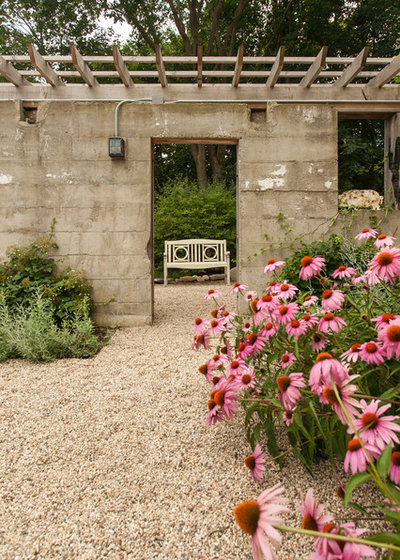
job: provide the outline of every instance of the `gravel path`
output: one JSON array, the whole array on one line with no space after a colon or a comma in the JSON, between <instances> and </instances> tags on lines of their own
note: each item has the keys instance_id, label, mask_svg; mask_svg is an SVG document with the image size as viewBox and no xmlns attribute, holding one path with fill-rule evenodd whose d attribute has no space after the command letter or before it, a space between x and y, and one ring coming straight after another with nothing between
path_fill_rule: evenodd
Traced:
<instances>
[{"instance_id":1,"label":"gravel path","mask_svg":"<svg viewBox=\"0 0 400 560\"><path fill-rule=\"evenodd\" d=\"M207 427L204 422L208 390L197 368L210 353L191 351L191 325L194 317L207 315L211 306L202 299L210 285L171 285L166 288L156 285L156 321L152 327L120 330L115 333L110 342L96 357L86 360L65 360L43 365L14 360L0 365L0 559L163 559L246 560L251 558L250 538L242 533L233 520L232 509L240 501L256 498L262 489L283 480L293 513L286 518L289 525L299 524L300 516L293 507L300 488L304 491L312 484L321 500L329 501L332 514L341 506L334 496L335 485L328 470L323 465L316 470L315 482L293 459L287 460L283 471L269 463L264 486L254 484L242 460L251 452L245 438L242 419ZM279 557L284 560L309 558L310 543L296 536L286 536ZM233 296L224 299L234 306ZM227 295L227 286L218 286Z\"/></svg>"}]
</instances>

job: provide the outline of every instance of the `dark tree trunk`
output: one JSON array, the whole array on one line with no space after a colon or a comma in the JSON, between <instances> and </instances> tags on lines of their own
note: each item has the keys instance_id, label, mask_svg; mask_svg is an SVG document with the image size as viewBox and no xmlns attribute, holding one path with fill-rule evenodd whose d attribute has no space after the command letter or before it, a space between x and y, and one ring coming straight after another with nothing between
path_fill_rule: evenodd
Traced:
<instances>
[{"instance_id":1,"label":"dark tree trunk","mask_svg":"<svg viewBox=\"0 0 400 560\"><path fill-rule=\"evenodd\" d=\"M226 146L219 144L217 145L208 145L207 147L208 153L210 160L212 172L212 178L214 182L222 181L225 164L225 158Z\"/></svg>"},{"instance_id":2,"label":"dark tree trunk","mask_svg":"<svg viewBox=\"0 0 400 560\"><path fill-rule=\"evenodd\" d=\"M196 167L197 181L200 186L206 188L208 183L207 181L206 162L206 146L203 144L192 144L191 147L192 154L195 162Z\"/></svg>"}]
</instances>

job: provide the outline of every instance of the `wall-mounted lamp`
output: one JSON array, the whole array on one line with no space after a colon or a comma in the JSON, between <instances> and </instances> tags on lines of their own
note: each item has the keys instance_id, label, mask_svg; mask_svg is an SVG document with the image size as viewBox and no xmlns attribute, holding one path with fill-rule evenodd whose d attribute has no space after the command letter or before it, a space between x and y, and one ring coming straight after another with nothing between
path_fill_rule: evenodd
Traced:
<instances>
[{"instance_id":1,"label":"wall-mounted lamp","mask_svg":"<svg viewBox=\"0 0 400 560\"><path fill-rule=\"evenodd\" d=\"M109 156L113 158L124 158L125 156L125 142L123 138L121 137L115 136L109 138Z\"/></svg>"}]
</instances>

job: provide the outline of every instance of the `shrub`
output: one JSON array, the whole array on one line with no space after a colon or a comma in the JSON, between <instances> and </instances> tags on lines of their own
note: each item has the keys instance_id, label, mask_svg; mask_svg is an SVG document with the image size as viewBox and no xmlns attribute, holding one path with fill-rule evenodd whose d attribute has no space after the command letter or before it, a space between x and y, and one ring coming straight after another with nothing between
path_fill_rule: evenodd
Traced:
<instances>
[{"instance_id":1,"label":"shrub","mask_svg":"<svg viewBox=\"0 0 400 560\"><path fill-rule=\"evenodd\" d=\"M154 231L154 260L156 275L162 275L164 243L165 240L187 239L194 238L227 239L227 248L231 253L231 261L235 263L236 251L236 205L235 192L220 184L216 184L208 188L201 188L196 184L184 179L179 179L166 186L163 194L156 197L154 215L155 226Z\"/></svg>"}]
</instances>

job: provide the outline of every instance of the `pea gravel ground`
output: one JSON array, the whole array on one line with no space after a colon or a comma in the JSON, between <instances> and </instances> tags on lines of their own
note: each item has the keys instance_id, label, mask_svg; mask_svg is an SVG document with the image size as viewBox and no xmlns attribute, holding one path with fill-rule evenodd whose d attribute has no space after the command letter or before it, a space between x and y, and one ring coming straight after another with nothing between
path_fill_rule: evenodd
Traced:
<instances>
[{"instance_id":1,"label":"pea gravel ground","mask_svg":"<svg viewBox=\"0 0 400 560\"><path fill-rule=\"evenodd\" d=\"M251 558L250 537L244 535L233 520L232 509L240 501L256 498L261 490L280 481L284 484L292 513L286 517L287 525L300 525L300 515L294 507L300 488L304 493L311 484L320 499L329 503L332 514L340 514L340 501L334 496L336 485L326 465L317 466L314 481L298 462L287 458L282 472L274 463L268 463L264 485L254 484L242 460L251 452L244 435L243 419L240 415L232 422L209 426L203 423L209 389L197 368L211 353L191 350L191 325L195 316L206 316L212 306L202 298L211 285L190 285L155 287L155 322L152 327L118 330L109 343L97 356L87 360L69 359L47 364L33 364L26 361L12 360L0 365L0 559L161 559L247 560ZM310 542L297 536L286 536L278 557L284 560L309 558ZM212 286L221 289L232 309L236 300L224 285Z\"/></svg>"}]
</instances>

